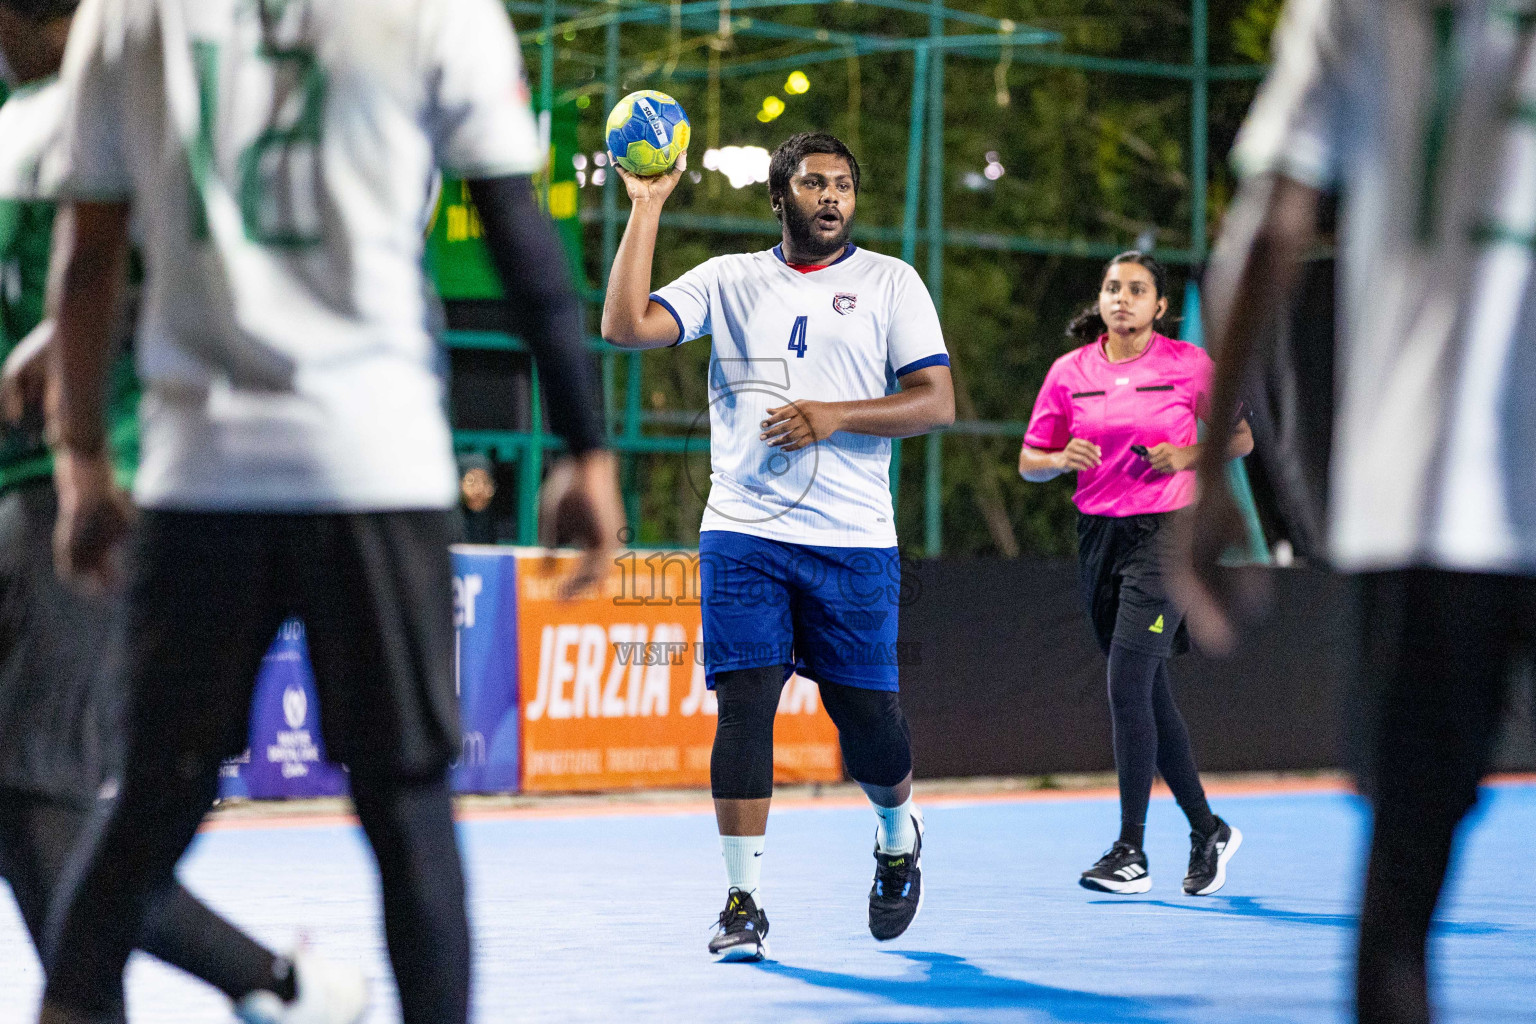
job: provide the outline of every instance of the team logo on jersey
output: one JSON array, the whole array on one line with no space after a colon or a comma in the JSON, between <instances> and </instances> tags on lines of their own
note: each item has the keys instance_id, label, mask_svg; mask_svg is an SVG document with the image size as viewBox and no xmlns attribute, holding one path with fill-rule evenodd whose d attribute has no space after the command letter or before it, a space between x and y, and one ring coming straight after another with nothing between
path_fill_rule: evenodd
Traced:
<instances>
[{"instance_id":1,"label":"team logo on jersey","mask_svg":"<svg viewBox=\"0 0 1536 1024\"><path fill-rule=\"evenodd\" d=\"M836 312L843 315L847 315L855 309L857 298L856 294L844 293L839 293L834 295L832 302L833 307Z\"/></svg>"}]
</instances>

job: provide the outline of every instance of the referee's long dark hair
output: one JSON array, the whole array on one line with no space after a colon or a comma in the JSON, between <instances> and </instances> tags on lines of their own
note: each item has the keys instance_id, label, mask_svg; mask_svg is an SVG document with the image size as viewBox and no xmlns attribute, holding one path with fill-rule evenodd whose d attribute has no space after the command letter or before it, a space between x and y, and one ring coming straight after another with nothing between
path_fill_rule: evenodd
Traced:
<instances>
[{"instance_id":1,"label":"referee's long dark hair","mask_svg":"<svg viewBox=\"0 0 1536 1024\"><path fill-rule=\"evenodd\" d=\"M1136 249L1116 255L1105 266L1101 281L1107 276L1111 268L1120 264L1133 263L1144 267L1152 277L1157 299L1163 299L1167 293L1167 274L1161 263L1152 256ZM1099 311L1099 302L1095 301L1070 320L1066 330L1068 336L1086 343L1091 342L1107 333L1108 328ZM1165 327L1172 327L1180 318L1165 315L1154 320L1153 329L1160 333L1165 333Z\"/></svg>"}]
</instances>

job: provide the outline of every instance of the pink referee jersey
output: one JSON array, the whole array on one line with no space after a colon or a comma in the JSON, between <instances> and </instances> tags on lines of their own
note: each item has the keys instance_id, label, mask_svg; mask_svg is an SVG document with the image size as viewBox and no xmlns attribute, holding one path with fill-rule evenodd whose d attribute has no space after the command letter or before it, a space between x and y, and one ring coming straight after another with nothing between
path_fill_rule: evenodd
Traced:
<instances>
[{"instance_id":1,"label":"pink referee jersey","mask_svg":"<svg viewBox=\"0 0 1536 1024\"><path fill-rule=\"evenodd\" d=\"M1050 369L1037 398L1023 444L1043 451L1061 451L1074 436L1094 442L1103 452L1100 466L1078 472L1074 502L1082 513L1116 517L1173 511L1193 502L1196 476L1192 469L1167 476L1131 450L1132 444L1151 448L1164 442L1189 447L1198 440L1198 420L1206 414L1214 364L1204 350L1192 344L1154 334L1144 353L1132 360L1112 364L1104 353L1104 336L1059 358Z\"/></svg>"}]
</instances>

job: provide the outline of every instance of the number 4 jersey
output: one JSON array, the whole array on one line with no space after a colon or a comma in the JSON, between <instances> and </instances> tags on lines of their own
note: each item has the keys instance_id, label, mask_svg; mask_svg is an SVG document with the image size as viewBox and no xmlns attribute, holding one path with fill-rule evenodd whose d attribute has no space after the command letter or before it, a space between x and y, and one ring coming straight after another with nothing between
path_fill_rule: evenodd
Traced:
<instances>
[{"instance_id":1,"label":"number 4 jersey","mask_svg":"<svg viewBox=\"0 0 1536 1024\"><path fill-rule=\"evenodd\" d=\"M437 312L422 270L423 228L438 165L468 179L531 174L544 165L513 29L498 0L84 0L71 35L62 78L67 94L61 195L72 200L131 201L148 274L136 349L143 384L141 462L135 493L141 505L194 510L355 511L449 507L455 496L455 476L433 329Z\"/></svg>"},{"instance_id":2,"label":"number 4 jersey","mask_svg":"<svg viewBox=\"0 0 1536 1024\"><path fill-rule=\"evenodd\" d=\"M784 452L760 439L768 410L797 401L843 402L880 398L897 390L897 378L925 367L950 364L935 307L917 273L903 261L851 246L834 264L812 270L787 265L780 249L712 258L652 295L676 317L682 342L712 334L713 349L709 372L711 479L701 530L725 530L801 544L850 547L892 547L897 542L889 483L890 439L842 432L797 452Z\"/></svg>"}]
</instances>

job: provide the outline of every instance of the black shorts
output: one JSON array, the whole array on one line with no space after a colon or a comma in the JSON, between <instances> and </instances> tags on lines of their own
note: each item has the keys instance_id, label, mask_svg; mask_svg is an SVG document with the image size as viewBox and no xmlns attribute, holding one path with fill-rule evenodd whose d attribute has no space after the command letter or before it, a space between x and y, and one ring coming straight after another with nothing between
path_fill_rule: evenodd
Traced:
<instances>
[{"instance_id":1,"label":"black shorts","mask_svg":"<svg viewBox=\"0 0 1536 1024\"><path fill-rule=\"evenodd\" d=\"M0 787L90 807L104 781L117 771L122 703L120 664L122 609L120 599L84 595L62 584L55 576L51 540L58 507L51 480L45 479L9 488L0 497Z\"/></svg>"},{"instance_id":2,"label":"black shorts","mask_svg":"<svg viewBox=\"0 0 1536 1024\"><path fill-rule=\"evenodd\" d=\"M1099 645L1107 656L1112 643L1157 658L1188 651L1189 643L1182 610L1173 604L1163 586L1159 535L1167 523L1169 513L1108 517L1079 514L1078 539L1081 589Z\"/></svg>"},{"instance_id":3,"label":"black shorts","mask_svg":"<svg viewBox=\"0 0 1536 1024\"><path fill-rule=\"evenodd\" d=\"M461 743L453 666L452 578L449 548L454 523L447 511L405 511L350 514L276 514L151 511L143 512L136 532L127 602L126 670L132 727L128 771L203 769L246 748L250 705L257 669L283 620L293 615L303 619L320 705L320 723L330 759L349 765L407 774L441 772L458 755Z\"/></svg>"},{"instance_id":4,"label":"black shorts","mask_svg":"<svg viewBox=\"0 0 1536 1024\"><path fill-rule=\"evenodd\" d=\"M1359 643L1351 738L1359 787L1376 804L1378 828L1420 830L1458 820L1476 801L1479 781L1489 769L1512 681L1536 652L1536 578L1416 568L1364 574L1357 577Z\"/></svg>"}]
</instances>

